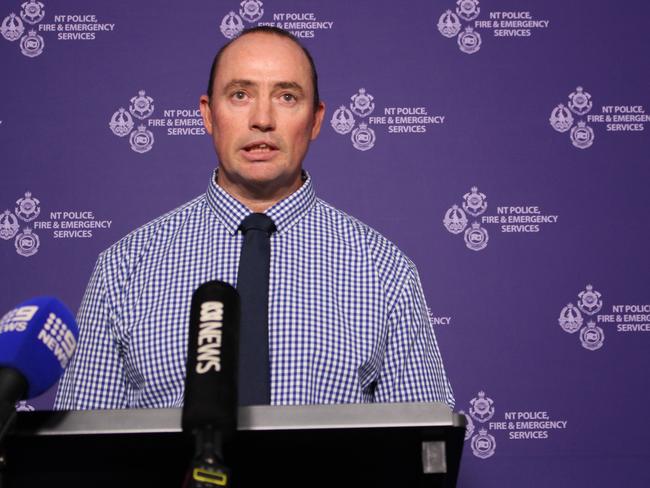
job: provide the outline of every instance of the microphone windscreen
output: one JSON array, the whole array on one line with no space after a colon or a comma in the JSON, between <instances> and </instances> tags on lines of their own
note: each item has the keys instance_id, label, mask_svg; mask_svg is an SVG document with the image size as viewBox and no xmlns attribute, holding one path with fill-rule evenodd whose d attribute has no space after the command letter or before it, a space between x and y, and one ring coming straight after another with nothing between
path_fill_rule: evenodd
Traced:
<instances>
[{"instance_id":1,"label":"microphone windscreen","mask_svg":"<svg viewBox=\"0 0 650 488\"><path fill-rule=\"evenodd\" d=\"M191 432L195 429L210 426L220 430L225 434L233 433L236 428L237 400L238 351L240 306L238 292L229 284L217 280L202 284L193 294L190 313L190 318L182 426L184 431Z\"/></svg>"},{"instance_id":2,"label":"microphone windscreen","mask_svg":"<svg viewBox=\"0 0 650 488\"><path fill-rule=\"evenodd\" d=\"M71 358L76 347L78 336L78 328L73 315L61 301L54 297L44 296L25 301L4 315L0 321L0 367L14 368L24 376L28 384L27 398L32 398L43 393L57 382Z\"/></svg>"}]
</instances>

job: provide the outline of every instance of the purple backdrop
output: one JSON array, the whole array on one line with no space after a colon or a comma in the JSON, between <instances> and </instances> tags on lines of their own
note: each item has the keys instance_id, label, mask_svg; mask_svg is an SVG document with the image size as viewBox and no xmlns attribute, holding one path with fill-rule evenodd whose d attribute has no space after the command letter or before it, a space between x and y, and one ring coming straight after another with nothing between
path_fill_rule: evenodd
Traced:
<instances>
[{"instance_id":1,"label":"purple backdrop","mask_svg":"<svg viewBox=\"0 0 650 488\"><path fill-rule=\"evenodd\" d=\"M637 409L648 404L650 315L648 229L649 74L646 25L650 12L648 2L476 0L318 2L302 0L198 0L190 6L167 0L120 4L74 0L6 0L1 7L0 145L2 157L0 236L4 288L0 300L3 311L36 294L55 294L76 311L97 254L129 231L204 191L216 160L197 118L198 97L205 89L211 59L218 47L242 28L267 22L295 31L312 51L319 68L322 97L328 105L327 121L306 162L320 197L371 225L395 242L418 266L457 403L470 419L459 487L548 486L649 486L647 427L635 417ZM20 408L49 408L52 391Z\"/></svg>"}]
</instances>

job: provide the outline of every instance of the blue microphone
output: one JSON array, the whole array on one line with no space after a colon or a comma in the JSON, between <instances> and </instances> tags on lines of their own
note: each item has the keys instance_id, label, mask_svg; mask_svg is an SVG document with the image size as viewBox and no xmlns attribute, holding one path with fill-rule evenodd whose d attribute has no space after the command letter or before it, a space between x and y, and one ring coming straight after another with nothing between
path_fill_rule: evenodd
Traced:
<instances>
[{"instance_id":1,"label":"blue microphone","mask_svg":"<svg viewBox=\"0 0 650 488\"><path fill-rule=\"evenodd\" d=\"M56 383L71 359L77 344L78 328L72 314L62 302L53 297L44 296L25 301L4 315L0 320L0 440L5 433L15 416L15 404L18 400L33 398L43 393Z\"/></svg>"}]
</instances>

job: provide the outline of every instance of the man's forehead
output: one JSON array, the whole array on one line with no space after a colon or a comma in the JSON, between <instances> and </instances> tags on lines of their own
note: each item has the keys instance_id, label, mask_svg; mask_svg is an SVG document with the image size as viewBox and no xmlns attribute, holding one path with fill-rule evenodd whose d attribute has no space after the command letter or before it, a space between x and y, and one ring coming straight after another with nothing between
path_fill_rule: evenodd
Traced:
<instances>
[{"instance_id":1,"label":"man's forehead","mask_svg":"<svg viewBox=\"0 0 650 488\"><path fill-rule=\"evenodd\" d=\"M230 77L248 69L255 69L262 72L275 71L284 76L275 81L300 81L287 79L287 75L298 76L310 76L310 65L307 57L300 46L290 39L272 33L252 33L241 37L232 42L223 52L217 68L217 78L221 78L221 82L229 82Z\"/></svg>"}]
</instances>

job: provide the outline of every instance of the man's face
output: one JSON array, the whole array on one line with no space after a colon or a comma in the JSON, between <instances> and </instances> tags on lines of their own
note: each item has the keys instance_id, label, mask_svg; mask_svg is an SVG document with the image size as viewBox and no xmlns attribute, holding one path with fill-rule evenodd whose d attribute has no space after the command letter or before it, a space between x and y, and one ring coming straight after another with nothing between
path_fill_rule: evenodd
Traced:
<instances>
[{"instance_id":1,"label":"man's face","mask_svg":"<svg viewBox=\"0 0 650 488\"><path fill-rule=\"evenodd\" d=\"M319 133L324 113L323 103L314 110L313 101L313 90L309 62L300 48L290 40L273 34L256 33L246 35L232 43L223 53L218 65L211 99L201 96L201 109L206 129L212 137L219 160L219 183L228 191L249 196L269 197L294 191L301 185L301 164L310 143Z\"/></svg>"}]
</instances>

